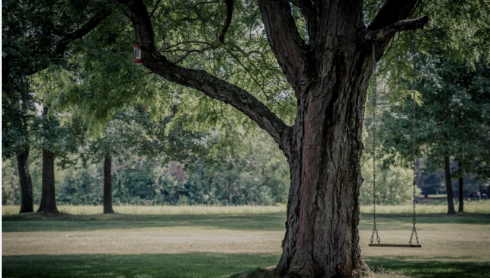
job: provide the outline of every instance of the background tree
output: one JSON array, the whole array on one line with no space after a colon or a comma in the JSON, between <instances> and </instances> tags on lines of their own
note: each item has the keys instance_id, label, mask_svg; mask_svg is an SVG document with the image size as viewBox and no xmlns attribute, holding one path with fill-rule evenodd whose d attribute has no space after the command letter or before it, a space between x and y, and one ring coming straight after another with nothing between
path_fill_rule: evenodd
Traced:
<instances>
[{"instance_id":1,"label":"background tree","mask_svg":"<svg viewBox=\"0 0 490 278\"><path fill-rule=\"evenodd\" d=\"M481 178L489 178L485 175L489 162L489 148L490 116L489 112L490 102L488 96L489 70L487 58L483 56L472 65L450 60L442 55L435 54L421 56L420 71L419 77L413 89L419 91L422 105L417 110L417 117L416 140L420 155L426 156L425 167L427 172L432 173L438 168L444 168L449 214L455 213L453 201L451 175L459 177L459 211L463 212L463 176L474 172ZM411 144L413 99L408 99L404 102L397 104L384 114L383 119L385 126L384 151L394 157L399 154L408 159L411 159ZM451 173L450 157L458 162L457 172Z\"/></svg>"},{"instance_id":2,"label":"background tree","mask_svg":"<svg viewBox=\"0 0 490 278\"><path fill-rule=\"evenodd\" d=\"M112 159L119 156L121 160L128 160L130 154L154 156L163 151L164 147L161 138L154 137L157 135L163 135L163 131L154 130L161 127L157 123L151 122L146 109L141 106L135 109L115 115L114 119L108 123L102 135L96 139L91 141L85 155L86 158L90 158L92 162L97 162L103 160L103 192L104 214L110 213L114 213L112 206Z\"/></svg>"},{"instance_id":3,"label":"background tree","mask_svg":"<svg viewBox=\"0 0 490 278\"><path fill-rule=\"evenodd\" d=\"M49 109L43 106L43 112L41 118L36 118L32 134L33 134L31 142L32 148L40 151L42 159L42 193L38 212L42 212L55 214L59 214L56 204L55 183L55 165L62 169L76 165L78 158L69 154L77 154L83 146L85 142L85 137L81 129L79 121L75 120L70 123L66 123L60 124L60 118L55 111L51 110L51 114L48 113Z\"/></svg>"},{"instance_id":4,"label":"background tree","mask_svg":"<svg viewBox=\"0 0 490 278\"><path fill-rule=\"evenodd\" d=\"M28 167L29 149L29 127L34 109L34 100L29 89L28 76L47 68L51 63L61 63L66 49L71 42L84 36L89 32L111 13L111 9L106 5L102 6L96 1L82 1L69 2L39 1L26 3L19 1L2 1L2 43L3 47L2 60L2 133L3 157L17 156L21 194L21 206L20 213L33 211L32 183Z\"/></svg>"},{"instance_id":5,"label":"background tree","mask_svg":"<svg viewBox=\"0 0 490 278\"><path fill-rule=\"evenodd\" d=\"M17 169L13 159L2 160L2 204L6 205L9 204L13 205L17 205L17 192L19 180L18 179L18 174L16 173Z\"/></svg>"}]
</instances>

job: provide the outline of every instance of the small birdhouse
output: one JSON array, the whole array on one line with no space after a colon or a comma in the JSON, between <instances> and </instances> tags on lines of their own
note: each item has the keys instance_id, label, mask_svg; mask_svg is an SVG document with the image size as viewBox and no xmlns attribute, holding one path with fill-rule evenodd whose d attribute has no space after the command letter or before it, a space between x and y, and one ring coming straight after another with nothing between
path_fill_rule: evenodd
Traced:
<instances>
[{"instance_id":1,"label":"small birdhouse","mask_svg":"<svg viewBox=\"0 0 490 278\"><path fill-rule=\"evenodd\" d=\"M141 47L140 45L134 45L134 57L133 62L142 64L144 62L141 59L142 56Z\"/></svg>"}]
</instances>

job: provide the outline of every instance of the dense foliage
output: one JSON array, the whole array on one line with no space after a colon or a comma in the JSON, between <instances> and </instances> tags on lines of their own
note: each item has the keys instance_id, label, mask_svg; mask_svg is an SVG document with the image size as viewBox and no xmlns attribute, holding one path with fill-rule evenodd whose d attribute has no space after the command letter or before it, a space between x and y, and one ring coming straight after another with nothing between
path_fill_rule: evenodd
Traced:
<instances>
[{"instance_id":1,"label":"dense foliage","mask_svg":"<svg viewBox=\"0 0 490 278\"><path fill-rule=\"evenodd\" d=\"M449 59L442 55L434 54L432 55L420 55L420 67L416 84L411 84L405 79L400 80L400 83L407 83L407 87L418 92L420 105L416 105L415 147L416 155L424 160L421 169L427 175L433 173L439 168L444 168L444 157L451 157L456 161L460 163L460 167L453 167L455 177L463 176L482 179L490 177L488 168L490 164L490 74L490 68L485 56L480 57L473 65L454 61ZM408 163L412 160L413 115L414 111L413 98L407 96L405 100L386 106L381 119L382 139L382 150L385 156L385 165L395 164L396 157L400 157ZM421 184L426 194L431 194L440 189L436 182L426 181L434 186L429 187Z\"/></svg>"}]
</instances>

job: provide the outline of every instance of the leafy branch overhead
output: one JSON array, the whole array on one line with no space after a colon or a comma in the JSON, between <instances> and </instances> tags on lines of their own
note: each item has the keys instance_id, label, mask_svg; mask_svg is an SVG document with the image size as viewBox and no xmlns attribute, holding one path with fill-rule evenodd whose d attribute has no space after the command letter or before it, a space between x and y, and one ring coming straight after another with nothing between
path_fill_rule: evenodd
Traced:
<instances>
[{"instance_id":1,"label":"leafy branch overhead","mask_svg":"<svg viewBox=\"0 0 490 278\"><path fill-rule=\"evenodd\" d=\"M198 90L210 97L231 105L249 117L270 134L285 153L289 153L289 147L290 128L265 105L250 93L222 79L216 77L203 70L194 70L180 66L170 61L156 49L154 32L152 20L143 1L121 1L131 12L131 20L135 29L138 43L143 46L143 59L145 66L153 72L172 82ZM314 52L321 40L321 36L310 35L313 39L308 45L303 41L298 32L291 14L290 7L285 1L258 1L271 47L284 73L297 95L306 89L313 77L305 67L307 61L310 56L314 56ZM384 22L378 19L374 21L378 24L390 25L408 16L413 6L412 1L404 5L395 6L388 3L381 9L379 16ZM231 22L233 7L232 1L227 1L227 12L224 25L217 40L212 46L217 46L222 40ZM312 31L318 23L308 16L319 11L301 4L302 10L311 26ZM403 29L398 27L397 31L421 28L427 22L426 17L418 24L405 24ZM285 49L280 46L280 41L290 41L289 48ZM388 14L397 14L396 18L384 16Z\"/></svg>"}]
</instances>

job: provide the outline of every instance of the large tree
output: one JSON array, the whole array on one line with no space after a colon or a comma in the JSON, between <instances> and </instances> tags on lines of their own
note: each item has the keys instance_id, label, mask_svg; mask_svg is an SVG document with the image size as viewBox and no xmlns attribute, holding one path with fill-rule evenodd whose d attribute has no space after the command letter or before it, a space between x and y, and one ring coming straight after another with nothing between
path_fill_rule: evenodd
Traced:
<instances>
[{"instance_id":1,"label":"large tree","mask_svg":"<svg viewBox=\"0 0 490 278\"><path fill-rule=\"evenodd\" d=\"M434 7L439 24L430 27L438 34L462 29L453 27L458 24L459 6L464 5L464 10L477 11L481 3L477 1L462 1L457 3L429 4L414 0L403 1L387 0L378 4L373 1L236 1L165 1L119 0L123 5L123 15L130 19L135 31L134 40L128 41L127 19L122 17L98 28L91 37L99 40L101 44L93 44L99 52L94 58L103 61L105 53L117 40L122 54L134 43L142 45L144 65L130 70L113 68L126 73L131 79L160 76L167 80L160 83L165 89L161 94L149 95L146 91L120 90L117 84L104 92L96 87L78 94L62 94L76 104L77 110L94 111L86 114L88 118L109 118L114 108L134 99L155 98L150 104L152 113L163 112L157 108L163 94L168 99L179 94L181 110L195 114L189 118L219 124L228 123L229 131L238 124L254 122L272 137L287 157L291 176L283 254L275 272L283 276L332 277L359 276L366 267L360 252L358 225L359 217L358 198L361 181L359 161L362 153L362 126L368 84L375 62L385 55L388 48L398 50L390 61L408 65L403 53L411 40L409 36L397 35L402 40L393 40L400 31L422 28L429 20L426 16L419 17L427 7ZM454 38L474 39L487 36L465 31L463 35L454 31ZM391 72L394 77L404 71L393 68ZM440 17L444 10L449 10L452 16ZM287 114L296 114L296 119L288 121ZM108 72L103 76L110 77L113 72ZM483 17L469 17L478 21ZM425 46L429 47L431 40L427 40ZM447 47L456 45L453 40ZM246 115L251 121L242 120Z\"/></svg>"},{"instance_id":2,"label":"large tree","mask_svg":"<svg viewBox=\"0 0 490 278\"><path fill-rule=\"evenodd\" d=\"M221 101L234 107L246 115L272 136L288 159L291 176L291 184L287 211L286 234L282 244L283 253L275 272L281 275L308 277L346 277L359 276L366 267L361 254L358 229L359 215L358 195L361 182L359 161L362 153L362 126L364 115L364 106L368 84L376 60L380 59L393 36L400 31L422 28L428 21L428 16L406 20L412 13L418 1L399 1L389 0L384 3L368 27L363 24L363 1L291 1L295 8L299 9L306 23L307 35L301 36L292 13L293 6L287 1L262 1L258 2L269 44L288 82L293 89L297 100L297 115L294 125L288 126L263 103L247 91L204 70L187 68L179 65L177 60L170 59L157 50L157 38L169 36L155 36L152 18L144 2L139 0L127 1L120 0L129 8L138 44L142 45L144 66L169 81L198 90L211 98ZM225 37L233 15L233 1L226 1L227 11L222 30L210 48L226 43Z\"/></svg>"}]
</instances>

